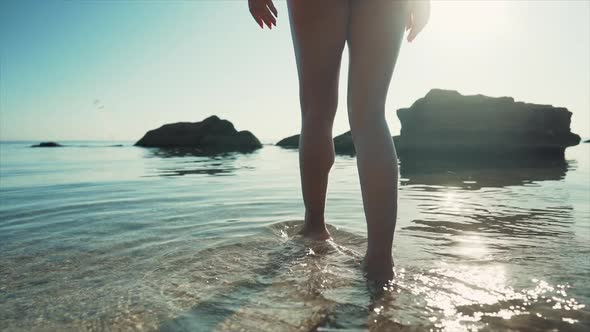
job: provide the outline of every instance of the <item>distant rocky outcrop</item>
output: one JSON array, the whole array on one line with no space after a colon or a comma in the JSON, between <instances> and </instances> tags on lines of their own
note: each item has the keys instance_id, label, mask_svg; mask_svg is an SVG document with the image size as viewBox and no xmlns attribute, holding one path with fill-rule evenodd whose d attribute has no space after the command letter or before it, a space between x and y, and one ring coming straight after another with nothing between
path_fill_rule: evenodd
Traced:
<instances>
[{"instance_id":1,"label":"distant rocky outcrop","mask_svg":"<svg viewBox=\"0 0 590 332\"><path fill-rule=\"evenodd\" d=\"M454 155L458 153L466 156L508 154L512 157L536 155L543 157L562 156L566 147L577 145L580 141L580 137L570 131L570 122L572 113L565 108L519 102L510 97L493 98L482 95L465 96L455 91L433 89L423 98L418 99L410 108L398 109L397 114L401 124L401 135L394 138L399 155Z\"/></svg>"},{"instance_id":2,"label":"distant rocky outcrop","mask_svg":"<svg viewBox=\"0 0 590 332\"><path fill-rule=\"evenodd\" d=\"M347 154L351 155L355 154L355 150L353 141L351 131L348 131L334 138L334 144L335 152L339 154Z\"/></svg>"},{"instance_id":3,"label":"distant rocky outcrop","mask_svg":"<svg viewBox=\"0 0 590 332\"><path fill-rule=\"evenodd\" d=\"M35 145L31 145L31 147L62 147L62 145L58 143L54 142L42 142L40 143Z\"/></svg>"},{"instance_id":4,"label":"distant rocky outcrop","mask_svg":"<svg viewBox=\"0 0 590 332\"><path fill-rule=\"evenodd\" d=\"M237 131L229 120L223 120L214 115L199 122L182 122L166 124L156 129L149 131L134 145L144 147L175 148L190 148L201 153L210 154L235 151L240 152L248 152L261 148L262 146L259 140L250 132L245 130L241 131Z\"/></svg>"},{"instance_id":5,"label":"distant rocky outcrop","mask_svg":"<svg viewBox=\"0 0 590 332\"><path fill-rule=\"evenodd\" d=\"M276 143L276 145L285 148L298 148L299 144L299 134L297 134L285 138Z\"/></svg>"},{"instance_id":6,"label":"distant rocky outcrop","mask_svg":"<svg viewBox=\"0 0 590 332\"><path fill-rule=\"evenodd\" d=\"M334 142L335 152L338 154L354 154L355 152L351 133L352 132L348 131L334 138ZM283 139L276 143L276 145L285 148L299 148L299 135L293 135Z\"/></svg>"}]
</instances>

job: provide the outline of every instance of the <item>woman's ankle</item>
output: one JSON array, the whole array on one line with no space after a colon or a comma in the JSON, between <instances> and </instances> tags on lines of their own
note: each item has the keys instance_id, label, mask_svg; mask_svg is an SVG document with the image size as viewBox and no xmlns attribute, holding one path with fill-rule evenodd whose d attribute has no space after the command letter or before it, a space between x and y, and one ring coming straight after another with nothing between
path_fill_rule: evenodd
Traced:
<instances>
[{"instance_id":1,"label":"woman's ankle","mask_svg":"<svg viewBox=\"0 0 590 332\"><path fill-rule=\"evenodd\" d=\"M391 246L386 245L377 247L373 247L369 245L363 260L363 269L367 277L368 278L374 280L390 280L393 276L393 268L394 264Z\"/></svg>"},{"instance_id":2,"label":"woman's ankle","mask_svg":"<svg viewBox=\"0 0 590 332\"><path fill-rule=\"evenodd\" d=\"M323 212L321 213L311 213L306 211L305 216L304 223L304 227L311 230L321 230L326 228L325 220Z\"/></svg>"},{"instance_id":3,"label":"woman's ankle","mask_svg":"<svg viewBox=\"0 0 590 332\"><path fill-rule=\"evenodd\" d=\"M325 240L331 237L329 232L326 226L324 218L318 218L312 219L306 216L303 226L302 230L301 230L300 234L306 237L317 240Z\"/></svg>"},{"instance_id":4,"label":"woman's ankle","mask_svg":"<svg viewBox=\"0 0 590 332\"><path fill-rule=\"evenodd\" d=\"M391 254L387 255L371 255L367 253L364 258L362 264L362 268L365 275L368 279L376 281L387 281L393 279L393 268L394 264Z\"/></svg>"}]
</instances>

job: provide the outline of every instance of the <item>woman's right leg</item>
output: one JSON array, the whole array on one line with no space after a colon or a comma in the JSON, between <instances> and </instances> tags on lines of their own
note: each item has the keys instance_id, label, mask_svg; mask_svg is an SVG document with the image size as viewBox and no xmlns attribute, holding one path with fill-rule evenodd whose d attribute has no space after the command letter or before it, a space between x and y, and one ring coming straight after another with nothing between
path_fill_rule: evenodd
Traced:
<instances>
[{"instance_id":1,"label":"woman's right leg","mask_svg":"<svg viewBox=\"0 0 590 332\"><path fill-rule=\"evenodd\" d=\"M289 0L288 4L292 35L298 71L301 113L301 133L299 141L299 157L302 191L305 208L305 222L303 234L314 239L326 239L330 237L325 225L324 212L329 172L334 161L334 149L332 137L332 127L337 107L338 91L338 83L341 59L347 36L348 12L348 0Z\"/></svg>"},{"instance_id":2,"label":"woman's right leg","mask_svg":"<svg viewBox=\"0 0 590 332\"><path fill-rule=\"evenodd\" d=\"M396 152L385 118L385 103L389 85L403 36L406 19L406 1L394 0L350 0L350 27L348 45L350 57L349 69L348 102L349 121L355 147L368 233L368 246L365 258L365 268L369 279L389 280L393 277L392 244L397 214L397 197L398 173Z\"/></svg>"}]
</instances>

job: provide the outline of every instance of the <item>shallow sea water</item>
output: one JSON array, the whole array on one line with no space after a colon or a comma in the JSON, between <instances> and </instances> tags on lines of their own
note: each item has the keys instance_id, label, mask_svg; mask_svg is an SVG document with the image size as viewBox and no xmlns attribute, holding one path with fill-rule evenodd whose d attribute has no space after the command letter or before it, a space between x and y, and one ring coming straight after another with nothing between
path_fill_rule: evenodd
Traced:
<instances>
[{"instance_id":1,"label":"shallow sea water","mask_svg":"<svg viewBox=\"0 0 590 332\"><path fill-rule=\"evenodd\" d=\"M183 152L133 147L131 142L64 142L64 148L28 148L33 142L4 142L0 144L0 331L116 331L139 330L188 331L328 331L351 330L396 331L432 330L463 331L530 330L585 331L590 325L590 143L569 148L563 162L500 162L471 165L439 162L400 162L399 215L394 244L396 278L386 288L366 283L359 268L366 245L366 232L355 157L337 156L330 180L326 215L334 241L312 242L297 236L303 211L298 174L297 152L268 145L254 153L205 157L195 156Z\"/></svg>"}]
</instances>

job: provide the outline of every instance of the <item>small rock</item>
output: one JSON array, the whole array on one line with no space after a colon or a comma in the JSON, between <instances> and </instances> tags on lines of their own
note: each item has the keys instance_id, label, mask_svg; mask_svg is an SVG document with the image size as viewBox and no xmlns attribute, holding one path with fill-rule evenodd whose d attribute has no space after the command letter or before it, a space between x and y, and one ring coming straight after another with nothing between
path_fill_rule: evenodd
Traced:
<instances>
[{"instance_id":1,"label":"small rock","mask_svg":"<svg viewBox=\"0 0 590 332\"><path fill-rule=\"evenodd\" d=\"M31 147L61 147L63 146L55 142L42 142L36 145L31 145Z\"/></svg>"}]
</instances>

